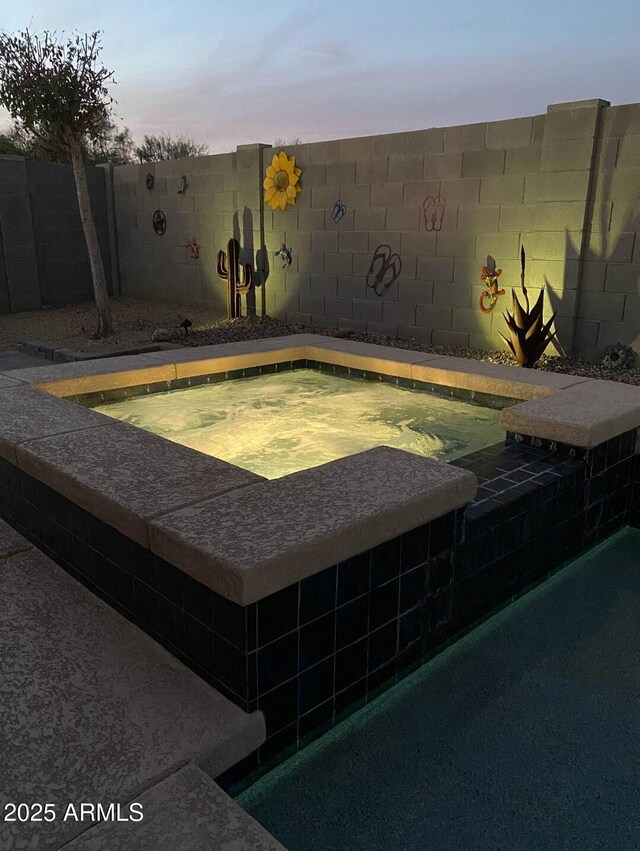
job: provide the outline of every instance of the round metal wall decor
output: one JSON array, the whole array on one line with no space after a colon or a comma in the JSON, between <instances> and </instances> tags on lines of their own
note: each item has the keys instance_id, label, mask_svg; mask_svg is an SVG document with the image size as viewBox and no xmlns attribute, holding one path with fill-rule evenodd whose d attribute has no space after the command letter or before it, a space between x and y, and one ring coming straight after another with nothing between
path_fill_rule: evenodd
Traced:
<instances>
[{"instance_id":1,"label":"round metal wall decor","mask_svg":"<svg viewBox=\"0 0 640 851\"><path fill-rule=\"evenodd\" d=\"M152 222L154 230L157 235L163 235L166 230L166 216L162 210L157 210L153 213Z\"/></svg>"}]
</instances>

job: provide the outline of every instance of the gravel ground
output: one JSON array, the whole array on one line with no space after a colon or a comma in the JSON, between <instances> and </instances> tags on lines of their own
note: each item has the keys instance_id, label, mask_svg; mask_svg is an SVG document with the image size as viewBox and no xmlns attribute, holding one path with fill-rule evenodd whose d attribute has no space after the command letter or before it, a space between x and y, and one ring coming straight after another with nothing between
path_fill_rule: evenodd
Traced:
<instances>
[{"instance_id":1,"label":"gravel ground","mask_svg":"<svg viewBox=\"0 0 640 851\"><path fill-rule=\"evenodd\" d=\"M95 303L89 302L52 309L4 315L0 316L0 351L18 349L20 343L35 340L46 343L53 343L87 352L106 352L150 343L152 332L158 327L174 328L177 316L187 316L192 320L194 329L205 330L222 317L209 309L195 309L188 305L151 303L124 298L113 298L111 304L115 334L107 340L92 340L97 324Z\"/></svg>"},{"instance_id":2,"label":"gravel ground","mask_svg":"<svg viewBox=\"0 0 640 851\"><path fill-rule=\"evenodd\" d=\"M289 324L272 318L243 318L229 321L209 309L199 309L179 304L167 305L120 298L111 301L116 334L107 341L90 339L95 327L95 307L92 302L49 310L0 316L0 350L17 349L22 341L39 340L89 352L100 353L148 344L156 327L174 328L177 316L187 316L193 324L187 335L179 334L174 341L182 345L197 346L287 335L304 332L335 336L336 332L327 329ZM400 340L355 332L348 335L349 339L430 353L463 357L496 363L515 365L512 357L504 350L491 351L425 344L415 340ZM542 370L618 381L640 386L640 368L616 372L576 359L543 355L536 368Z\"/></svg>"},{"instance_id":3,"label":"gravel ground","mask_svg":"<svg viewBox=\"0 0 640 851\"><path fill-rule=\"evenodd\" d=\"M207 328L190 333L187 339L180 341L188 345L194 346L286 335L296 333L313 333L336 337L336 332L328 329L290 324L270 318L256 319L244 317L235 321L224 320L214 324ZM491 351L450 346L439 346L422 343L416 340L402 340L370 334L354 333L348 334L348 339L384 345L397 348L474 359L489 362L516 366L515 361L507 351ZM541 370L618 381L640 386L640 369L636 368L617 372L604 369L598 365L576 359L553 356L543 356L535 367Z\"/></svg>"}]
</instances>

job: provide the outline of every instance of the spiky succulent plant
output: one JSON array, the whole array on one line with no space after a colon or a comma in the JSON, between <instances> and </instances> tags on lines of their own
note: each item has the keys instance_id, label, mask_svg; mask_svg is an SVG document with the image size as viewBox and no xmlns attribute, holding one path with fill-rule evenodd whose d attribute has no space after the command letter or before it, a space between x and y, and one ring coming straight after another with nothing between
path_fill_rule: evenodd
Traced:
<instances>
[{"instance_id":1,"label":"spiky succulent plant","mask_svg":"<svg viewBox=\"0 0 640 851\"><path fill-rule=\"evenodd\" d=\"M526 305L526 310L519 302L516 292L512 289L512 313L506 312L504 316L509 334L509 338L499 332L501 337L519 365L523 367L533 367L541 356L552 339L551 327L556 315L556 311L547 322L543 322L544 293L542 288L534 307L530 308L528 295L525 283L525 266L526 258L524 246L521 246L521 285Z\"/></svg>"},{"instance_id":2,"label":"spiky succulent plant","mask_svg":"<svg viewBox=\"0 0 640 851\"><path fill-rule=\"evenodd\" d=\"M618 371L631 368L634 360L634 353L632 348L621 343L618 343L606 348L601 364L603 368L613 371Z\"/></svg>"}]
</instances>

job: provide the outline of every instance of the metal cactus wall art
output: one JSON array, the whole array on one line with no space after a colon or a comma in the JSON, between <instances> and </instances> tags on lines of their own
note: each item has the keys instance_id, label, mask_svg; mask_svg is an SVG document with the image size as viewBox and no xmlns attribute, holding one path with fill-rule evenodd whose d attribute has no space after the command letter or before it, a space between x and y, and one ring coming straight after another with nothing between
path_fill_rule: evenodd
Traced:
<instances>
[{"instance_id":1,"label":"metal cactus wall art","mask_svg":"<svg viewBox=\"0 0 640 851\"><path fill-rule=\"evenodd\" d=\"M253 276L251 264L240 265L239 260L240 245L237 239L233 238L229 240L226 253L222 250L218 252L217 261L217 273L219 277L227 281L227 310L229 320L241 316L241 295L248 293L252 286Z\"/></svg>"},{"instance_id":2,"label":"metal cactus wall art","mask_svg":"<svg viewBox=\"0 0 640 851\"><path fill-rule=\"evenodd\" d=\"M512 290L513 303L512 307L513 313L503 314L509 334L509 339L499 332L501 337L513 355L519 365L523 367L533 367L543 353L553 336L550 329L556 315L555 311L547 323L543 323L544 293L542 288L534 306L530 309L528 294L525 284L525 250L523 245L521 251L521 285L527 308L522 307L514 290Z\"/></svg>"}]
</instances>

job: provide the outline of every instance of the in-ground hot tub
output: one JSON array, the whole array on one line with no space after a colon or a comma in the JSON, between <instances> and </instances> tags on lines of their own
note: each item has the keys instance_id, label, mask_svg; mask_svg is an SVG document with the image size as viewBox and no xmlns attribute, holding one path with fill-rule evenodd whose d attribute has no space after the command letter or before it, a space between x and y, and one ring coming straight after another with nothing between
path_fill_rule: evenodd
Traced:
<instances>
[{"instance_id":1,"label":"in-ground hot tub","mask_svg":"<svg viewBox=\"0 0 640 851\"><path fill-rule=\"evenodd\" d=\"M293 369L283 368L257 376L211 382L212 375L206 383L184 389L130 397L95 405L94 410L271 479L324 464L383 444L442 461L449 461L499 442L503 436L500 424L500 409L513 401L494 397L459 399L434 393L428 385L405 379L402 386L382 375L368 379L335 374L336 367L309 369L303 360Z\"/></svg>"},{"instance_id":2,"label":"in-ground hot tub","mask_svg":"<svg viewBox=\"0 0 640 851\"><path fill-rule=\"evenodd\" d=\"M635 434L640 422L639 388L309 335L13 371L0 378L0 514L73 575L156 638L206 680L247 711L260 710L265 714L267 740L237 772L245 773L301 746L463 631L590 546L639 516L640 471L635 452ZM300 367L397 384L468 401L519 400L500 412L504 440L446 463L382 445L272 480L81 406L164 392Z\"/></svg>"}]
</instances>

